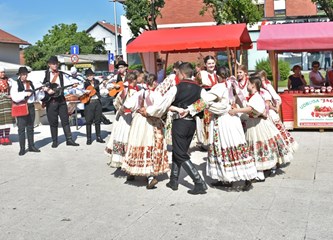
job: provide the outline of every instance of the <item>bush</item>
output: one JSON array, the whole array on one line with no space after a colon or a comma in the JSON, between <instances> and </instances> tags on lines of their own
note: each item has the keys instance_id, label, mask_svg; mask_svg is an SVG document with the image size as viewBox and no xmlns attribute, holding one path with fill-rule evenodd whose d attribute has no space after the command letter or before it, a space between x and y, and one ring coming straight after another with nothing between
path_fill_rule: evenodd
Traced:
<instances>
[{"instance_id":1,"label":"bush","mask_svg":"<svg viewBox=\"0 0 333 240\"><path fill-rule=\"evenodd\" d=\"M265 59L263 59L256 62L256 69L257 71L264 70L267 72L267 76L269 80L271 80L273 79L271 67L269 59L263 60ZM281 60L279 60L278 63L280 78L281 81L287 80L289 75L290 75L290 65L288 62Z\"/></svg>"},{"instance_id":2,"label":"bush","mask_svg":"<svg viewBox=\"0 0 333 240\"><path fill-rule=\"evenodd\" d=\"M135 64L131 65L127 68L130 70L138 70L138 69L142 70L142 64Z\"/></svg>"}]
</instances>

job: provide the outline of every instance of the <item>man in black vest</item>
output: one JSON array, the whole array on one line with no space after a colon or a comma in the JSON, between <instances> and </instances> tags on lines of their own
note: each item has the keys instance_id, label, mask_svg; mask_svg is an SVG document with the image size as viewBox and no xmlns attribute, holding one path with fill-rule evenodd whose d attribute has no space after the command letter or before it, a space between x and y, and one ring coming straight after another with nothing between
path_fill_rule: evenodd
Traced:
<instances>
[{"instance_id":1,"label":"man in black vest","mask_svg":"<svg viewBox=\"0 0 333 240\"><path fill-rule=\"evenodd\" d=\"M63 129L66 139L66 144L72 146L79 146L72 138L69 121L68 110L63 91L60 90L64 88L64 77L62 72L58 71L58 64L59 62L56 56L51 56L48 62L49 69L46 72L43 83L49 86L44 88L45 94L44 102L46 106L47 117L50 125L51 135L53 143L52 144L52 148L57 148L58 144L58 116L60 117Z\"/></svg>"},{"instance_id":2,"label":"man in black vest","mask_svg":"<svg viewBox=\"0 0 333 240\"><path fill-rule=\"evenodd\" d=\"M28 152L40 152L40 150L34 146L34 132L35 110L34 103L37 99L36 98L35 89L33 83L27 79L29 71L26 67L20 67L17 74L19 77L17 81L13 81L13 84L10 92L13 102L20 103L18 102L26 101L28 105L28 115L24 116L20 116L16 118L17 120L18 132L20 148L19 155L20 157L26 153L25 145L26 139L26 134L27 132L28 144Z\"/></svg>"},{"instance_id":3,"label":"man in black vest","mask_svg":"<svg viewBox=\"0 0 333 240\"><path fill-rule=\"evenodd\" d=\"M178 179L181 167L183 167L187 174L191 177L195 184L194 189L187 192L191 194L206 194L207 186L203 180L193 163L192 163L188 154L189 147L196 129L196 122L194 118L190 116L183 117L181 116L173 120L172 129L172 141L173 145L172 154L172 166L171 168L170 181L165 185L173 190L178 190ZM178 76L181 82L176 86L172 87L163 97L160 101L146 109L141 109L140 111L143 115L161 117L168 109L180 113L184 112L185 109L194 102L200 99L201 95L204 90L192 79L194 71L191 64L185 62L180 65Z\"/></svg>"}]
</instances>

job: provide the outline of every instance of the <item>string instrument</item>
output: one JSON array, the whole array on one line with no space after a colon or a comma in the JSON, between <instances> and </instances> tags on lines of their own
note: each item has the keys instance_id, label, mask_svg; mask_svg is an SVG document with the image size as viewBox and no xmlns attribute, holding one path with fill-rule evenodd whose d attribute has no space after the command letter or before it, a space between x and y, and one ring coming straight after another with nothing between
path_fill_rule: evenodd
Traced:
<instances>
[{"instance_id":1,"label":"string instrument","mask_svg":"<svg viewBox=\"0 0 333 240\"><path fill-rule=\"evenodd\" d=\"M64 87L59 86L57 83L48 83L44 86L46 86L54 91L54 93L53 94L49 94L46 92L45 91L45 96L42 100L42 101L44 104L50 101L51 99L56 98L62 95L64 90L65 89L71 87L75 87L79 84L76 83L64 86Z\"/></svg>"},{"instance_id":2,"label":"string instrument","mask_svg":"<svg viewBox=\"0 0 333 240\"><path fill-rule=\"evenodd\" d=\"M119 86L119 87L117 90L114 86L109 92L109 96L114 97L120 92L124 90L124 83L121 81L116 84L115 85L115 86Z\"/></svg>"},{"instance_id":3,"label":"string instrument","mask_svg":"<svg viewBox=\"0 0 333 240\"><path fill-rule=\"evenodd\" d=\"M95 88L93 87L95 86L89 85L86 89L86 90L90 90L90 92L85 93L81 96L79 98L80 102L85 104L89 102L91 97L95 95L97 93Z\"/></svg>"}]
</instances>

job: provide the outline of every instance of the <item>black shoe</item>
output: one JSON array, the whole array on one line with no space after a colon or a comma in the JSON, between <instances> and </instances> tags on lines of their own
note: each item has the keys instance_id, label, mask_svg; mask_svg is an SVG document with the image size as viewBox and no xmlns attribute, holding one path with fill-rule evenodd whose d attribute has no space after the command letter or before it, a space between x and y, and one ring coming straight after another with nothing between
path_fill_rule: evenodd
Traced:
<instances>
[{"instance_id":1,"label":"black shoe","mask_svg":"<svg viewBox=\"0 0 333 240\"><path fill-rule=\"evenodd\" d=\"M29 152L41 152L39 149L34 146L30 147L28 149Z\"/></svg>"},{"instance_id":2,"label":"black shoe","mask_svg":"<svg viewBox=\"0 0 333 240\"><path fill-rule=\"evenodd\" d=\"M110 125L112 122L111 121L107 119L108 120L104 120L103 123L103 124L108 125Z\"/></svg>"},{"instance_id":3,"label":"black shoe","mask_svg":"<svg viewBox=\"0 0 333 240\"><path fill-rule=\"evenodd\" d=\"M178 184L174 183L170 181L167 183L166 184L167 187L172 189L173 191L177 191L178 189Z\"/></svg>"},{"instance_id":4,"label":"black shoe","mask_svg":"<svg viewBox=\"0 0 333 240\"><path fill-rule=\"evenodd\" d=\"M58 146L58 142L53 142L51 147L53 148L57 148Z\"/></svg>"},{"instance_id":5,"label":"black shoe","mask_svg":"<svg viewBox=\"0 0 333 240\"><path fill-rule=\"evenodd\" d=\"M97 137L96 140L96 142L102 143L106 143L105 142L101 137Z\"/></svg>"},{"instance_id":6,"label":"black shoe","mask_svg":"<svg viewBox=\"0 0 333 240\"><path fill-rule=\"evenodd\" d=\"M79 146L79 144L74 142L73 139L69 139L66 141L66 145L69 146Z\"/></svg>"},{"instance_id":7,"label":"black shoe","mask_svg":"<svg viewBox=\"0 0 333 240\"><path fill-rule=\"evenodd\" d=\"M252 189L253 187L252 183L250 182L252 181L247 180L246 179L245 184L242 188L242 191L248 191Z\"/></svg>"},{"instance_id":8,"label":"black shoe","mask_svg":"<svg viewBox=\"0 0 333 240\"><path fill-rule=\"evenodd\" d=\"M90 139L88 139L86 143L87 145L91 145L92 144L92 140Z\"/></svg>"},{"instance_id":9,"label":"black shoe","mask_svg":"<svg viewBox=\"0 0 333 240\"><path fill-rule=\"evenodd\" d=\"M19 156L22 156L26 153L25 150L21 149L19 152Z\"/></svg>"},{"instance_id":10,"label":"black shoe","mask_svg":"<svg viewBox=\"0 0 333 240\"><path fill-rule=\"evenodd\" d=\"M202 194L206 194L207 187L205 183L206 182L201 182L203 183L196 183L194 189L192 190L188 190L188 193L194 195Z\"/></svg>"},{"instance_id":11,"label":"black shoe","mask_svg":"<svg viewBox=\"0 0 333 240\"><path fill-rule=\"evenodd\" d=\"M256 178L251 180L252 183L261 182L265 182L265 179L262 179Z\"/></svg>"},{"instance_id":12,"label":"black shoe","mask_svg":"<svg viewBox=\"0 0 333 240\"><path fill-rule=\"evenodd\" d=\"M155 179L151 179L153 180L149 182L146 187L148 189L154 189L156 184L158 183L158 180L154 178Z\"/></svg>"},{"instance_id":13,"label":"black shoe","mask_svg":"<svg viewBox=\"0 0 333 240\"><path fill-rule=\"evenodd\" d=\"M232 183L230 182L216 181L218 182L215 182L211 183L211 186L216 187L232 187Z\"/></svg>"}]
</instances>

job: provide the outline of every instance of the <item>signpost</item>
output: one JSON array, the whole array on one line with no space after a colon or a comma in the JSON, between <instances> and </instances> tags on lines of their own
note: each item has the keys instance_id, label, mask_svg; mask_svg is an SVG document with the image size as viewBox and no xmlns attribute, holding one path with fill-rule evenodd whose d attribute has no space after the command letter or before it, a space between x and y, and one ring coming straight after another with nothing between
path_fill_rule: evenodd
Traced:
<instances>
[{"instance_id":1,"label":"signpost","mask_svg":"<svg viewBox=\"0 0 333 240\"><path fill-rule=\"evenodd\" d=\"M77 54L73 54L72 56L71 54L71 62L74 64L78 63L79 59L79 56Z\"/></svg>"},{"instance_id":2,"label":"signpost","mask_svg":"<svg viewBox=\"0 0 333 240\"><path fill-rule=\"evenodd\" d=\"M79 45L74 45L70 46L70 54L73 55L79 55L80 54L79 49Z\"/></svg>"},{"instance_id":3,"label":"signpost","mask_svg":"<svg viewBox=\"0 0 333 240\"><path fill-rule=\"evenodd\" d=\"M114 58L114 54L109 51L108 52L108 61L109 71L112 72L114 71L114 60L115 60Z\"/></svg>"}]
</instances>

